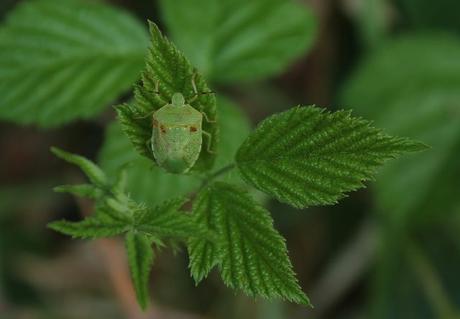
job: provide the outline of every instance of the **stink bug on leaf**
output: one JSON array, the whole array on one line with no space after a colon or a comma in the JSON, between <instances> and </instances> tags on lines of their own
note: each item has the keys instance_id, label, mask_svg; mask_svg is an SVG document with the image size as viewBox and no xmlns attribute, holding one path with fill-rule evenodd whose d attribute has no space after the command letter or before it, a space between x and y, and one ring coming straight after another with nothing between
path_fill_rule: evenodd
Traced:
<instances>
[{"instance_id":1,"label":"stink bug on leaf","mask_svg":"<svg viewBox=\"0 0 460 319\"><path fill-rule=\"evenodd\" d=\"M197 98L201 94L213 94L213 92L198 93L193 78L192 83L195 95L190 101L186 102L182 93L174 93L170 104L165 105L153 113L152 120L152 134L150 146L157 164L169 172L178 174L185 173L194 165L198 158L201 151L203 136L207 138L211 141L211 135L202 129L202 125L203 117L207 122L212 122L207 118L206 114L197 110L189 104ZM211 152L210 142L206 151ZM155 93L158 93L158 84Z\"/></svg>"}]
</instances>

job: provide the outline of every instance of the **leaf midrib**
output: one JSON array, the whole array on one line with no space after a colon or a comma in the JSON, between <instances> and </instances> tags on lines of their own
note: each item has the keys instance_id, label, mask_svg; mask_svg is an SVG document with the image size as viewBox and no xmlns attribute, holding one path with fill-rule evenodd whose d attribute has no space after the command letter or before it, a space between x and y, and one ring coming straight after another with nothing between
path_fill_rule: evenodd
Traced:
<instances>
[{"instance_id":1,"label":"leaf midrib","mask_svg":"<svg viewBox=\"0 0 460 319\"><path fill-rule=\"evenodd\" d=\"M140 65L143 62L144 56L143 54L139 54L139 52L124 52L114 53L101 51L89 54L82 52L82 54L73 54L51 59L45 62L40 63L28 64L16 67L16 73L20 73L21 71L36 70L42 70L50 68L54 68L61 65L66 65L84 62L84 61L96 58L100 60L103 59L108 59L119 60L126 63L139 62Z\"/></svg>"}]
</instances>

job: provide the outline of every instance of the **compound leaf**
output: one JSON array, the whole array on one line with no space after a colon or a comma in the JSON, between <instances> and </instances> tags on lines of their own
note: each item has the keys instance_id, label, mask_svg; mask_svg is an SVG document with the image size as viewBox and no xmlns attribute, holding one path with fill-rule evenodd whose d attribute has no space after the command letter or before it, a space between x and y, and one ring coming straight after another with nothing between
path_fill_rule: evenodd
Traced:
<instances>
[{"instance_id":1,"label":"compound leaf","mask_svg":"<svg viewBox=\"0 0 460 319\"><path fill-rule=\"evenodd\" d=\"M240 289L251 296L261 296L267 298L281 298L302 304L309 305L309 301L299 286L291 265L284 240L274 228L269 212L251 198L246 192L235 186L221 182L217 182L202 191L194 210L198 217L206 219L209 226L217 235L218 254L215 247L210 250L192 246L191 252L196 254L190 259L197 280L201 277L212 264L218 262L222 277L226 285L232 288ZM199 264L200 260L195 257L206 257L204 266Z\"/></svg>"},{"instance_id":2,"label":"compound leaf","mask_svg":"<svg viewBox=\"0 0 460 319\"><path fill-rule=\"evenodd\" d=\"M199 235L200 229L190 215L180 210L186 201L184 198L178 198L166 202L154 208L145 208L136 212L135 219L135 226L136 230L146 233L157 238L173 237L174 238L187 238Z\"/></svg>"},{"instance_id":3,"label":"compound leaf","mask_svg":"<svg viewBox=\"0 0 460 319\"><path fill-rule=\"evenodd\" d=\"M46 127L59 125L78 118L87 118L95 115L130 87L139 75L147 45L147 35L143 26L127 13L101 3L90 1L68 0L55 1L51 0L36 0L23 2L13 10L0 30L0 118L20 123L33 123Z\"/></svg>"},{"instance_id":4,"label":"compound leaf","mask_svg":"<svg viewBox=\"0 0 460 319\"><path fill-rule=\"evenodd\" d=\"M427 147L423 144L406 139L388 136L378 129L372 127L368 121L352 117L348 111L326 112L320 107L298 107L282 113L274 115L264 120L242 145L237 154L237 165L244 179L259 189L292 206L299 208L315 205L334 204L348 192L364 187L363 181L373 178L377 169L386 161L407 152L418 151Z\"/></svg>"},{"instance_id":5,"label":"compound leaf","mask_svg":"<svg viewBox=\"0 0 460 319\"><path fill-rule=\"evenodd\" d=\"M74 238L99 238L115 236L125 232L128 228L130 224L130 221L114 214L106 210L98 209L94 215L90 216L79 222L72 222L63 220L50 223L48 227L56 231L73 237Z\"/></svg>"},{"instance_id":6,"label":"compound leaf","mask_svg":"<svg viewBox=\"0 0 460 319\"><path fill-rule=\"evenodd\" d=\"M161 7L165 21L177 45L191 60L197 67L213 80L221 82L230 82L256 80L275 75L281 72L295 59L305 52L313 42L316 26L315 20L312 13L307 6L301 4L291 0L194 0L161 0Z\"/></svg>"},{"instance_id":7,"label":"compound leaf","mask_svg":"<svg viewBox=\"0 0 460 319\"><path fill-rule=\"evenodd\" d=\"M148 235L133 231L127 233L125 240L125 244L127 252L129 266L138 302L142 309L146 309L149 302L149 286L148 288L150 270L152 266L154 258L154 255L152 247L153 239L148 236Z\"/></svg>"},{"instance_id":8,"label":"compound leaf","mask_svg":"<svg viewBox=\"0 0 460 319\"><path fill-rule=\"evenodd\" d=\"M192 66L185 57L167 38L163 36L158 28L154 23L150 22L151 44L146 60L146 65L142 75L142 81L135 88L135 102L118 106L117 111L123 130L128 136L132 143L140 154L155 162L149 143L152 133L152 113L171 102L172 95L177 92L182 93L189 104L207 115L205 116L213 122L203 121L203 130L211 134L212 140L204 139L201 154L191 171L203 171L211 168L215 157L208 149L215 151L217 144L217 125L214 120L216 119L216 100L205 82L204 78ZM211 93L197 95L194 91L192 83L195 83L198 93ZM207 143L211 143L209 148Z\"/></svg>"}]
</instances>

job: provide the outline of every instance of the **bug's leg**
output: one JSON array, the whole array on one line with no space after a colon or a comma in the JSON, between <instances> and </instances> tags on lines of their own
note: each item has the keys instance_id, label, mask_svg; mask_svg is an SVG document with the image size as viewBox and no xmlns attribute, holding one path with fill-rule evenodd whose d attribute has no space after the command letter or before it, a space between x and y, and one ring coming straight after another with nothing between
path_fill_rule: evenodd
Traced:
<instances>
[{"instance_id":1,"label":"bug's leg","mask_svg":"<svg viewBox=\"0 0 460 319\"><path fill-rule=\"evenodd\" d=\"M152 113L154 113L158 110L152 110L152 111L143 116L137 117L134 118L137 119L143 119L148 117L152 115L154 114ZM166 104L164 106L168 104L166 102Z\"/></svg>"},{"instance_id":2,"label":"bug's leg","mask_svg":"<svg viewBox=\"0 0 460 319\"><path fill-rule=\"evenodd\" d=\"M192 85L193 91L195 94L196 97L198 94L198 93L195 81L196 75L198 73L194 72L192 76Z\"/></svg>"},{"instance_id":3,"label":"bug's leg","mask_svg":"<svg viewBox=\"0 0 460 319\"><path fill-rule=\"evenodd\" d=\"M197 89L195 81L196 76L196 72L194 72L192 76L192 78L191 82L193 91L195 95L188 101L187 101L189 104L193 102L197 99L199 95Z\"/></svg>"},{"instance_id":4,"label":"bug's leg","mask_svg":"<svg viewBox=\"0 0 460 319\"><path fill-rule=\"evenodd\" d=\"M154 111L150 112L143 116L137 117L134 118L136 119L143 119L148 117L152 115L156 112L156 110L152 110Z\"/></svg>"},{"instance_id":5,"label":"bug's leg","mask_svg":"<svg viewBox=\"0 0 460 319\"><path fill-rule=\"evenodd\" d=\"M152 143L150 139L146 141L145 144L145 145L150 152L153 153Z\"/></svg>"},{"instance_id":6,"label":"bug's leg","mask_svg":"<svg viewBox=\"0 0 460 319\"><path fill-rule=\"evenodd\" d=\"M159 80L156 80L155 83L155 93L159 95L160 94L159 89Z\"/></svg>"},{"instance_id":7,"label":"bug's leg","mask_svg":"<svg viewBox=\"0 0 460 319\"><path fill-rule=\"evenodd\" d=\"M195 84L195 79L197 74L195 71L192 76L192 81L191 81L194 94L195 94L191 99L187 101L189 104L195 101L199 96L204 95L211 94L215 94L215 92L211 91L207 92L203 92L199 93L197 89L196 82Z\"/></svg>"},{"instance_id":8,"label":"bug's leg","mask_svg":"<svg viewBox=\"0 0 460 319\"><path fill-rule=\"evenodd\" d=\"M159 80L156 80L155 82L155 86L153 91L149 90L148 91L157 95L160 95L159 86Z\"/></svg>"},{"instance_id":9,"label":"bug's leg","mask_svg":"<svg viewBox=\"0 0 460 319\"><path fill-rule=\"evenodd\" d=\"M193 102L197 99L198 99L198 97L202 95L215 94L215 92L211 91L207 92L198 93L186 102L189 104Z\"/></svg>"},{"instance_id":10,"label":"bug's leg","mask_svg":"<svg viewBox=\"0 0 460 319\"><path fill-rule=\"evenodd\" d=\"M210 120L205 112L201 112L205 119L208 123L215 123L217 122L216 119L212 120Z\"/></svg>"},{"instance_id":11,"label":"bug's leg","mask_svg":"<svg viewBox=\"0 0 460 319\"><path fill-rule=\"evenodd\" d=\"M161 95L159 88L159 82L161 81L157 80L155 82L155 86L154 91L148 90L150 92L155 94L160 99L161 103L164 103L164 105L168 104L168 101L165 101Z\"/></svg>"},{"instance_id":12,"label":"bug's leg","mask_svg":"<svg viewBox=\"0 0 460 319\"><path fill-rule=\"evenodd\" d=\"M211 150L212 136L209 132L203 131L202 130L202 134L206 137L207 137L208 141L207 148L207 152L212 153L210 154L214 154L217 153Z\"/></svg>"}]
</instances>

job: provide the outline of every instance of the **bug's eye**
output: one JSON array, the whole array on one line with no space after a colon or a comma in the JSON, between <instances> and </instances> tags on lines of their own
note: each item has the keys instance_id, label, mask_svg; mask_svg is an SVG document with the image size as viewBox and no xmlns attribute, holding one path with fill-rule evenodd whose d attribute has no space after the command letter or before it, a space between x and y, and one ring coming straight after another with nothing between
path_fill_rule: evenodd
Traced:
<instances>
[{"instance_id":1,"label":"bug's eye","mask_svg":"<svg viewBox=\"0 0 460 319\"><path fill-rule=\"evenodd\" d=\"M165 125L161 125L160 128L161 132L165 134L166 132L166 128L163 126Z\"/></svg>"},{"instance_id":2,"label":"bug's eye","mask_svg":"<svg viewBox=\"0 0 460 319\"><path fill-rule=\"evenodd\" d=\"M190 132L196 132L197 130L198 129L194 126L190 126Z\"/></svg>"}]
</instances>

